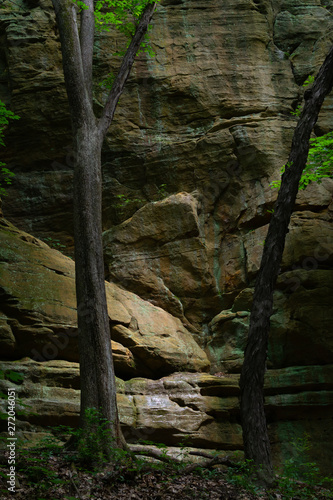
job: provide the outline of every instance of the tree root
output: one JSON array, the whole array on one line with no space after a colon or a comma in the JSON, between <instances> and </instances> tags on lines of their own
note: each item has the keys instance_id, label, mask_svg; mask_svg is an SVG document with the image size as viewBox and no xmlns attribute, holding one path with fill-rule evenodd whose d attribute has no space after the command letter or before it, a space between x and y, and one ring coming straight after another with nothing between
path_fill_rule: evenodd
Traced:
<instances>
[{"instance_id":1,"label":"tree root","mask_svg":"<svg viewBox=\"0 0 333 500\"><path fill-rule=\"evenodd\" d=\"M239 464L230 460L228 457L210 454L210 453L202 451L189 451L186 457L176 457L168 455L164 449L155 448L139 445L133 445L129 445L131 453L143 455L156 459L169 464L181 464L185 462L187 457L188 461L190 457L201 457L205 459L199 462L195 462L187 465L184 469L184 473L189 473L196 469L197 467L210 468L216 465L222 465L233 468L238 468Z\"/></svg>"}]
</instances>

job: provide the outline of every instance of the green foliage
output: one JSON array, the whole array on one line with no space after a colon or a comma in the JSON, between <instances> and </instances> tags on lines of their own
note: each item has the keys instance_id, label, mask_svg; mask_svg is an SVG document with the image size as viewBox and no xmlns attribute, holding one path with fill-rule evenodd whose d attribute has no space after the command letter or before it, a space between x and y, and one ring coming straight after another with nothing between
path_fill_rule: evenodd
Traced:
<instances>
[{"instance_id":1,"label":"green foliage","mask_svg":"<svg viewBox=\"0 0 333 500\"><path fill-rule=\"evenodd\" d=\"M0 173L0 196L4 196L8 195L6 189L2 187L1 182L2 182L7 185L10 185L12 182L12 178L16 175L6 167L4 163L0 162L0 168L1 166Z\"/></svg>"},{"instance_id":2,"label":"green foliage","mask_svg":"<svg viewBox=\"0 0 333 500\"><path fill-rule=\"evenodd\" d=\"M281 180L276 180L271 183L270 186L273 190L273 188L277 188L279 189L281 185ZM292 162L288 162L285 166L284 164L280 171L281 177L287 168L289 168L292 164Z\"/></svg>"},{"instance_id":3,"label":"green foliage","mask_svg":"<svg viewBox=\"0 0 333 500\"><path fill-rule=\"evenodd\" d=\"M20 447L20 452L17 467L18 470L25 475L28 485L29 485L35 488L40 492L45 492L50 488L64 484L64 481L58 477L57 473L50 469L46 460L47 456L43 450L35 449L33 450Z\"/></svg>"},{"instance_id":4,"label":"green foliage","mask_svg":"<svg viewBox=\"0 0 333 500\"><path fill-rule=\"evenodd\" d=\"M310 182L321 182L323 178L333 178L333 132L329 132L328 134L310 140L310 147L306 166L303 172L300 183L300 189L304 189Z\"/></svg>"},{"instance_id":5,"label":"green foliage","mask_svg":"<svg viewBox=\"0 0 333 500\"><path fill-rule=\"evenodd\" d=\"M0 370L0 380L9 380L15 383L15 384L20 383L24 380L24 376L22 373L11 370L5 370L7 371Z\"/></svg>"},{"instance_id":6,"label":"green foliage","mask_svg":"<svg viewBox=\"0 0 333 500\"><path fill-rule=\"evenodd\" d=\"M303 106L301 102L296 108L296 109L290 112L291 115L299 117L301 114ZM315 77L311 75L309 75L307 79L304 82L302 86L303 87L305 88L313 84L315 79Z\"/></svg>"},{"instance_id":7,"label":"green foliage","mask_svg":"<svg viewBox=\"0 0 333 500\"><path fill-rule=\"evenodd\" d=\"M42 238L44 242L45 242L51 247L60 251L65 248L66 248L66 245L61 244L60 240L50 237L49 237Z\"/></svg>"},{"instance_id":8,"label":"green foliage","mask_svg":"<svg viewBox=\"0 0 333 500\"><path fill-rule=\"evenodd\" d=\"M167 447L164 443L160 443L150 440L139 439L138 441L140 444L147 445L152 445L160 449L167 449Z\"/></svg>"},{"instance_id":9,"label":"green foliage","mask_svg":"<svg viewBox=\"0 0 333 500\"><path fill-rule=\"evenodd\" d=\"M103 417L100 409L92 408L88 408L85 412L85 429L79 428L73 433L78 443L79 458L86 463L103 463L105 459L103 451L105 447L105 443L109 443L111 448L112 443L111 432L108 425L108 421Z\"/></svg>"},{"instance_id":10,"label":"green foliage","mask_svg":"<svg viewBox=\"0 0 333 500\"><path fill-rule=\"evenodd\" d=\"M312 182L320 183L323 178L333 178L333 132L330 132L322 136L310 140L310 147L306 166L303 172L299 185L299 189L303 190ZM281 184L281 180L271 182L271 188L279 188ZM281 170L281 176L285 170L285 165Z\"/></svg>"},{"instance_id":11,"label":"green foliage","mask_svg":"<svg viewBox=\"0 0 333 500\"><path fill-rule=\"evenodd\" d=\"M99 86L105 89L111 90L111 89L116 77L111 71L108 76L103 80L99 83Z\"/></svg>"},{"instance_id":12,"label":"green foliage","mask_svg":"<svg viewBox=\"0 0 333 500\"><path fill-rule=\"evenodd\" d=\"M63 436L67 436L65 438L66 441L69 437L70 432L72 429L66 426L59 426L57 427L50 428L51 432L52 432L41 439L37 446L38 451L39 455L46 459L49 457L54 455L63 450L63 444L54 434L64 433Z\"/></svg>"},{"instance_id":13,"label":"green foliage","mask_svg":"<svg viewBox=\"0 0 333 500\"><path fill-rule=\"evenodd\" d=\"M79 10L80 13L83 10L88 10L89 8L90 7L85 4L85 3L80 0L75 0L75 4L78 6Z\"/></svg>"},{"instance_id":14,"label":"green foliage","mask_svg":"<svg viewBox=\"0 0 333 500\"><path fill-rule=\"evenodd\" d=\"M100 498L98 491L98 474L104 469L102 481L112 489L121 483L136 485L136 480L141 480L145 477L156 479L161 485L167 485L189 473L186 468L189 464L184 441L181 445L182 453L180 463L174 462L166 463L148 460L137 456L130 452L111 447L111 455L107 461L103 459L99 463L93 462L94 467L88 470L87 465L91 465L91 457L95 458L95 445L90 446L90 452L72 452L65 449L52 436L43 440L38 447L26 449L20 444L19 448L18 463L19 480L32 487L35 494L34 498L54 498L53 493L59 487L63 488L63 498L70 500L76 481L78 485L81 477L87 480L87 472L91 471L90 480L96 476L95 489L91 498ZM290 453L290 458L285 462L282 475L277 476L277 483L272 490L262 490L256 479L256 467L251 460L240 461L237 465L224 470L217 468L209 469L198 465L194 470L191 466L191 472L199 477L205 487L204 480L226 479L236 488L240 488L259 498L263 494L265 498L285 500L300 499L307 500L332 499L332 479L320 477L318 466L308 459L307 455L311 448L308 436L292 442L293 447ZM91 423L92 439L98 442L105 437L105 421L96 409L87 411L88 419ZM52 432L58 434L63 440L71 436L80 436L80 433L63 425L56 428L52 428ZM167 456L168 449L165 444L141 440L141 444L154 445L162 451L162 456ZM202 498L210 498L208 485ZM4 479L7 471L3 468L0 474Z\"/></svg>"},{"instance_id":15,"label":"green foliage","mask_svg":"<svg viewBox=\"0 0 333 500\"><path fill-rule=\"evenodd\" d=\"M305 87L306 87L313 84L315 79L315 77L311 75L309 75L307 79L305 81L302 86Z\"/></svg>"},{"instance_id":16,"label":"green foliage","mask_svg":"<svg viewBox=\"0 0 333 500\"><path fill-rule=\"evenodd\" d=\"M0 99L0 145L5 146L3 139L4 137L4 131L8 124L9 124L9 120L15 120L19 119L19 116L15 115L12 111L8 110L3 102ZM7 193L6 189L3 186L3 184L10 185L12 181L12 177L16 175L7 168L5 163L0 162L0 197L6 195Z\"/></svg>"},{"instance_id":17,"label":"green foliage","mask_svg":"<svg viewBox=\"0 0 333 500\"><path fill-rule=\"evenodd\" d=\"M19 385L23 382L24 378L23 374L19 372L11 370L0 370L0 380L8 380L12 382L17 385ZM25 404L21 398L16 397L16 404L15 411L16 415L21 416L33 415L33 412L28 410L32 406ZM0 411L0 420L7 420L8 416L7 412ZM8 400L8 394L0 392L0 397L4 400Z\"/></svg>"},{"instance_id":18,"label":"green foliage","mask_svg":"<svg viewBox=\"0 0 333 500\"><path fill-rule=\"evenodd\" d=\"M311 446L308 435L306 433L303 438L298 438L292 441L293 448L291 457L285 461L283 469L283 474L278 481L278 488L283 498L291 498L296 497L302 499L316 498L315 491L317 487L321 487L329 485L333 486L333 478L321 477L319 468L316 463L309 460L308 456ZM320 498L333 498L333 493L328 492Z\"/></svg>"},{"instance_id":19,"label":"green foliage","mask_svg":"<svg viewBox=\"0 0 333 500\"><path fill-rule=\"evenodd\" d=\"M0 370L0 380L8 380L16 384L22 382L23 378L24 378L22 374L21 373L10 370L5 370L7 371ZM7 413L0 410L0 420L6 420L8 417ZM7 400L8 398L8 394L0 392L0 396L2 400ZM23 412L18 412L21 413Z\"/></svg>"},{"instance_id":20,"label":"green foliage","mask_svg":"<svg viewBox=\"0 0 333 500\"><path fill-rule=\"evenodd\" d=\"M141 18L145 8L149 4L154 3L154 0L97 0L94 6L95 24L97 31L110 31L112 28L115 29L124 35L127 41L123 48L112 54L114 56L122 57L124 56ZM147 53L150 57L154 57L154 52L151 48L149 35L146 33L142 42L141 47L138 53L143 52ZM100 87L110 90L115 80L115 76L112 72L100 83ZM80 9L85 9L86 7L82 1L75 0ZM152 27L149 25L148 30Z\"/></svg>"},{"instance_id":21,"label":"green foliage","mask_svg":"<svg viewBox=\"0 0 333 500\"><path fill-rule=\"evenodd\" d=\"M333 499L333 493L327 489L329 485L333 486L333 479L321 476L317 464L309 460L308 454L311 449L311 445L309 441L309 435L305 436L292 441L291 457L285 461L282 474L277 477L277 482L273 489L265 492L272 500L278 498L285 500L298 499L311 499L316 500L318 498L318 488L320 488L320 499ZM260 488L257 484L256 473L256 467L251 459L239 463L237 467L227 469L227 480L236 487L242 488L253 494L260 494Z\"/></svg>"},{"instance_id":22,"label":"green foliage","mask_svg":"<svg viewBox=\"0 0 333 500\"><path fill-rule=\"evenodd\" d=\"M119 202L114 205L115 208L122 209L131 204L141 205L145 204L147 200L146 200L142 198L131 198L130 195L126 196L123 194L118 194L114 196L116 197L118 201ZM163 199L168 196L167 185L168 184L162 184L158 186L157 187L157 193L159 200Z\"/></svg>"},{"instance_id":23,"label":"green foliage","mask_svg":"<svg viewBox=\"0 0 333 500\"><path fill-rule=\"evenodd\" d=\"M167 185L165 183L158 186L158 191L160 198L164 198L168 196Z\"/></svg>"},{"instance_id":24,"label":"green foliage","mask_svg":"<svg viewBox=\"0 0 333 500\"><path fill-rule=\"evenodd\" d=\"M4 130L9 123L9 120L16 120L20 118L11 111L7 109L5 104L0 100L0 145L5 145L3 141L4 134L3 133Z\"/></svg>"},{"instance_id":25,"label":"green foliage","mask_svg":"<svg viewBox=\"0 0 333 500\"><path fill-rule=\"evenodd\" d=\"M73 440L75 443L75 452L68 451L67 454L62 453L62 457L72 464L75 462L86 471L98 472L106 465L111 465L112 472L108 476L109 483L125 482L129 476L134 477L138 474L145 468L147 463L145 459L137 457L129 451L117 448L112 445L114 441L110 436L107 426L107 421L101 416L100 411L90 407L86 412L86 420L87 428L83 429L75 429L65 426L60 426L51 428L52 434L43 441L42 445L49 455L59 453L62 447L59 444L59 440L64 441ZM104 456L102 449L107 441L109 445L109 452L108 457ZM156 464L161 467L165 464Z\"/></svg>"},{"instance_id":26,"label":"green foliage","mask_svg":"<svg viewBox=\"0 0 333 500\"><path fill-rule=\"evenodd\" d=\"M129 198L122 194L119 194L115 196L119 201L118 202L115 206L115 208L123 208L129 204L132 203L136 203L141 204L145 203L145 200L140 198Z\"/></svg>"},{"instance_id":27,"label":"green foliage","mask_svg":"<svg viewBox=\"0 0 333 500\"><path fill-rule=\"evenodd\" d=\"M298 117L301 115L302 108L302 104L299 104L295 110L290 112L290 114Z\"/></svg>"},{"instance_id":28,"label":"green foliage","mask_svg":"<svg viewBox=\"0 0 333 500\"><path fill-rule=\"evenodd\" d=\"M102 415L101 410L94 408L90 408L85 411L85 429L80 427L76 429L66 426L60 426L52 428L52 432L55 436L57 440L68 441L69 439L73 441L77 450L77 458L79 462L86 466L98 466L107 462L110 457L105 457L104 452L106 443L108 443L110 449L113 450L113 441L107 420ZM53 438L49 437L49 445L52 446Z\"/></svg>"},{"instance_id":29,"label":"green foliage","mask_svg":"<svg viewBox=\"0 0 333 500\"><path fill-rule=\"evenodd\" d=\"M298 438L292 441L291 443L293 447L293 456L285 461L284 466L284 475L288 478L295 480L306 480L313 477L314 468L312 463L306 463L306 456L310 450L311 446L309 441L309 437L306 433L303 438ZM315 467L316 471L320 470L316 467Z\"/></svg>"},{"instance_id":30,"label":"green foliage","mask_svg":"<svg viewBox=\"0 0 333 500\"><path fill-rule=\"evenodd\" d=\"M131 39L133 35L134 35L137 25L147 5L154 2L154 0L97 0L95 6L95 10L96 28L99 30L105 30L109 32L111 25Z\"/></svg>"},{"instance_id":31,"label":"green foliage","mask_svg":"<svg viewBox=\"0 0 333 500\"><path fill-rule=\"evenodd\" d=\"M258 493L259 489L255 482L256 478L256 467L252 460L246 460L239 463L237 468L229 468L227 471L227 479L233 486L244 489L254 494Z\"/></svg>"}]
</instances>

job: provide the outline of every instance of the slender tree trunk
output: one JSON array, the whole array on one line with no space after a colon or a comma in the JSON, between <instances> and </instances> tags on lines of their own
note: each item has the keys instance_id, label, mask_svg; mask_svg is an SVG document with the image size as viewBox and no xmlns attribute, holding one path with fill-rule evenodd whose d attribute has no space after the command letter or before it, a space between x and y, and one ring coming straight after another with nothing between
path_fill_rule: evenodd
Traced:
<instances>
[{"instance_id":1,"label":"slender tree trunk","mask_svg":"<svg viewBox=\"0 0 333 500\"><path fill-rule=\"evenodd\" d=\"M268 339L273 303L273 293L282 258L286 236L298 189L300 179L307 160L310 136L325 97L332 90L333 80L333 47L332 47L319 72L311 89L305 93L305 103L304 108L294 133L291 150L285 172L283 176L280 190L265 242L261 264L256 281L247 343L240 381L241 397L241 412L245 455L247 459L252 459L259 469L258 474L265 484L270 484L273 480L273 473L270 446L264 410L264 403L263 390L266 365Z\"/></svg>"},{"instance_id":2,"label":"slender tree trunk","mask_svg":"<svg viewBox=\"0 0 333 500\"><path fill-rule=\"evenodd\" d=\"M53 0L61 42L64 74L72 122L75 159L74 184L74 224L76 285L78 320L81 399L81 427L91 433L91 423L87 422L86 410L93 408L99 411L104 421L108 422L109 437L113 440L104 439L102 452L109 457L113 446L125 448L126 444L120 428L116 400L116 389L105 288L102 239L102 216L101 211L102 191L101 168L101 152L103 140L112 121L117 104L131 70L136 55L156 7L156 3L151 3L146 6L123 60L120 69L107 99L101 118L97 119L93 113L92 92L92 67L94 32L94 0L84 0L87 7L81 14L80 30L77 25L78 19L76 6L72 0Z\"/></svg>"},{"instance_id":3,"label":"slender tree trunk","mask_svg":"<svg viewBox=\"0 0 333 500\"><path fill-rule=\"evenodd\" d=\"M102 185L101 178L101 156L102 138L94 123L88 123L74 134L76 161L74 176L74 216L76 287L78 314L79 344L81 395L81 426L85 427L86 410L93 408L100 410L102 418L108 421L108 429L114 446L124 448L126 444L121 432L117 410L115 377L114 373L109 322L105 289L103 257L101 214ZM104 454L108 455L111 449L110 442L105 441Z\"/></svg>"}]
</instances>

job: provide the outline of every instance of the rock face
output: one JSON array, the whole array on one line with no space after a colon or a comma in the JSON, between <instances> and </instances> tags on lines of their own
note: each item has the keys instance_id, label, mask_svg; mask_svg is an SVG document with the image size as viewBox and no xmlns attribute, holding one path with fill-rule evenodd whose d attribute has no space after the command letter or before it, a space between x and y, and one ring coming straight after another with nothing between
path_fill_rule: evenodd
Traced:
<instances>
[{"instance_id":1,"label":"rock face","mask_svg":"<svg viewBox=\"0 0 333 500\"><path fill-rule=\"evenodd\" d=\"M228 373L235 384L242 362L255 277L276 195L268 184L277 178L287 158L297 117L292 114L301 102L307 76L316 74L332 42L333 0L255 0L162 0L153 19L152 43L156 56L139 55L103 148L104 203L103 218L106 271L110 317L117 375L127 380L126 391L120 390L123 423L129 433L136 429L150 429L157 441L164 439L171 445L188 432L198 446L241 447L236 391L224 396L219 380L203 372ZM73 262L50 249L37 238L46 238L52 246L72 252L71 188L73 165L68 108L62 73L59 41L50 0L40 0L29 5L20 0L0 10L0 97L21 119L8 128L2 158L17 174L1 209L20 230L1 220L0 307L1 352L7 363L28 355L45 364L22 363L27 379L44 367L60 392L67 389L58 378L57 369L72 370L73 392L77 390L76 360L77 362ZM275 295L268 356L267 409L275 457L289 457L292 438L308 431L314 446L314 457L330 472L332 468L331 371L333 361L332 310L333 181L327 178L321 185L311 185L299 194L290 227ZM97 35L95 55L95 104L97 113L107 93L99 84L120 62L109 54L122 41L112 33ZM49 422L64 414L66 421L76 421L77 405L64 408L52 399L51 391L42 384L31 388L41 415L50 411ZM332 130L332 96L327 97L314 132L319 135ZM203 402L202 384L212 383L214 400ZM173 375L179 371L192 372L193 386L188 375ZM325 450L325 459L318 459L320 446ZM130 377L146 377L131 384ZM141 418L133 417L134 406Z\"/></svg>"},{"instance_id":2,"label":"rock face","mask_svg":"<svg viewBox=\"0 0 333 500\"><path fill-rule=\"evenodd\" d=\"M184 443L190 447L226 450L229 457L241 455L242 441L238 401L239 391L237 375L214 375L182 372L173 374L157 380L134 378L125 382L117 379L118 395L118 404L123 431L128 442L136 442L140 439L166 443L170 447ZM307 368L291 368L268 371L265 383L265 398L269 432L272 444L275 463L279 464L296 452L291 441L303 437L304 429L310 434L314 442L312 457L329 473L333 457L331 426L331 417L333 406L333 365ZM27 415L19 416L17 422L17 433L19 437L29 439L38 435L43 436L47 425L76 425L78 420L80 397L78 363L57 360L40 363L26 358L18 362L1 362L0 367L6 373L19 370L23 380L17 383L5 379L0 381L0 389L4 392L15 386L17 396L25 406ZM323 455L322 448L328 451Z\"/></svg>"},{"instance_id":3,"label":"rock face","mask_svg":"<svg viewBox=\"0 0 333 500\"><path fill-rule=\"evenodd\" d=\"M2 218L0 224L1 255L0 260L0 293L2 304L0 335L1 354L3 358L16 359L25 356L41 361L52 359L60 359L78 362L76 315L76 305L73 261L34 237L18 230ZM156 378L183 369L187 371L196 371L209 370L209 362L205 354L179 320L160 308L154 306L131 293L120 289L115 285L107 284L107 299L112 329L113 349L117 374L127 378L138 375Z\"/></svg>"},{"instance_id":4,"label":"rock face","mask_svg":"<svg viewBox=\"0 0 333 500\"><path fill-rule=\"evenodd\" d=\"M166 198L161 201L149 203L136 212L130 219L104 233L105 260L108 268L108 280L117 282L134 290L143 297L168 310L185 321L189 318L193 319L198 300L214 287L214 278L210 272L207 253L200 227L198 213L198 200L193 196L187 193L180 193Z\"/></svg>"}]
</instances>

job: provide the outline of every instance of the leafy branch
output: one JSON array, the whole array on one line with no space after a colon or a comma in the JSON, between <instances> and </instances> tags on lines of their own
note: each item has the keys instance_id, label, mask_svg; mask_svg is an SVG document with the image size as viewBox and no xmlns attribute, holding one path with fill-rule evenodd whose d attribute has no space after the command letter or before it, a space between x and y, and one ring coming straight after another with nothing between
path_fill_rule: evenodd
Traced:
<instances>
[{"instance_id":1,"label":"leafy branch","mask_svg":"<svg viewBox=\"0 0 333 500\"><path fill-rule=\"evenodd\" d=\"M303 172L299 185L299 189L303 190L312 182L322 183L321 182L323 178L333 178L333 130L325 135L311 139L310 140L310 147L306 166ZM270 184L271 188L280 188L281 180L275 180ZM285 166L283 166L280 172L282 176L285 170Z\"/></svg>"},{"instance_id":2,"label":"leafy branch","mask_svg":"<svg viewBox=\"0 0 333 500\"><path fill-rule=\"evenodd\" d=\"M139 3L138 0L97 0L94 9L95 22L96 32L109 31L113 28L125 35L127 41L122 50L113 53L112 57L123 57L131 42L143 13L148 4L156 3L152 0L141 0ZM145 34L138 53L146 52L152 58L155 54L150 45L150 38L148 33ZM111 89L116 77L111 71L104 80L99 84L102 88ZM88 8L81 0L75 0L81 10ZM148 30L152 27L149 24Z\"/></svg>"}]
</instances>

